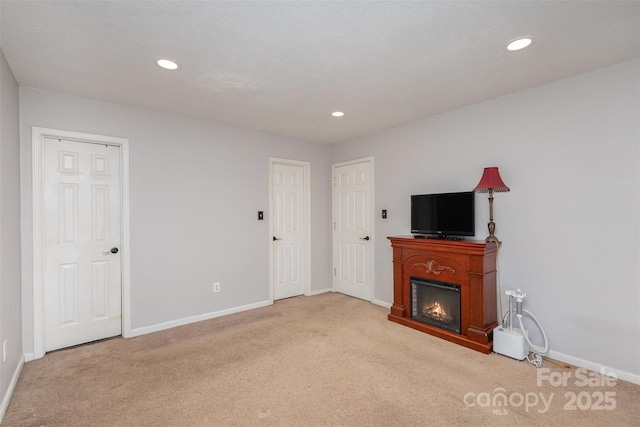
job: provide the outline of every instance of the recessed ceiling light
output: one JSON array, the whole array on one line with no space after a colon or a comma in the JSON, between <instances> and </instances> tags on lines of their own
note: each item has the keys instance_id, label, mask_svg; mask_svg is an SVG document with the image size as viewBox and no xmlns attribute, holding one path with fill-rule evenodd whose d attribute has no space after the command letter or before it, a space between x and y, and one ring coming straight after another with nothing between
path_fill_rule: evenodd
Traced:
<instances>
[{"instance_id":1,"label":"recessed ceiling light","mask_svg":"<svg viewBox=\"0 0 640 427\"><path fill-rule=\"evenodd\" d=\"M178 68L178 64L170 60L165 59L161 59L157 61L157 64L161 67L165 69L172 70L174 70Z\"/></svg>"},{"instance_id":2,"label":"recessed ceiling light","mask_svg":"<svg viewBox=\"0 0 640 427\"><path fill-rule=\"evenodd\" d=\"M512 41L507 44L506 49L509 51L517 51L523 49L527 47L531 44L533 40L531 38L527 37L522 37Z\"/></svg>"},{"instance_id":3,"label":"recessed ceiling light","mask_svg":"<svg viewBox=\"0 0 640 427\"><path fill-rule=\"evenodd\" d=\"M330 114L334 117L340 117L344 116L344 112L337 111Z\"/></svg>"}]
</instances>

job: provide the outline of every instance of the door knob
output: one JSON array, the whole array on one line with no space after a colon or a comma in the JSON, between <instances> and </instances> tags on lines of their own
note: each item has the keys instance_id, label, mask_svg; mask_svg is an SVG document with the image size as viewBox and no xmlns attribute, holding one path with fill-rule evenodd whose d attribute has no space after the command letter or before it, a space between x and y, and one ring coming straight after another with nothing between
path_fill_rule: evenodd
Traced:
<instances>
[{"instance_id":1,"label":"door knob","mask_svg":"<svg viewBox=\"0 0 640 427\"><path fill-rule=\"evenodd\" d=\"M280 238L276 238L278 237L273 236L273 241L283 240Z\"/></svg>"},{"instance_id":2,"label":"door knob","mask_svg":"<svg viewBox=\"0 0 640 427\"><path fill-rule=\"evenodd\" d=\"M363 238L359 238L362 240L366 240L367 241L371 239L369 238L371 237L367 236Z\"/></svg>"},{"instance_id":3,"label":"door knob","mask_svg":"<svg viewBox=\"0 0 640 427\"><path fill-rule=\"evenodd\" d=\"M119 249L117 247L113 247L108 251L103 252L103 254L107 255L110 254L114 254L118 253Z\"/></svg>"}]
</instances>

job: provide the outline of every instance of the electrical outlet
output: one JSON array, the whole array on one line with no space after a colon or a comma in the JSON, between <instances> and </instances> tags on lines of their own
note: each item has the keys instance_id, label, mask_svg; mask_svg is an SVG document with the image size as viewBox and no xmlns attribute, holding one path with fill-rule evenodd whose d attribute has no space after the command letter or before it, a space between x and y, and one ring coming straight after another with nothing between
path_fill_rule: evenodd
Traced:
<instances>
[{"instance_id":1,"label":"electrical outlet","mask_svg":"<svg viewBox=\"0 0 640 427\"><path fill-rule=\"evenodd\" d=\"M213 292L215 293L219 293L220 291L220 282L215 282L213 285Z\"/></svg>"},{"instance_id":2,"label":"electrical outlet","mask_svg":"<svg viewBox=\"0 0 640 427\"><path fill-rule=\"evenodd\" d=\"M3 362L6 362L7 358L7 340L4 340L3 345Z\"/></svg>"}]
</instances>

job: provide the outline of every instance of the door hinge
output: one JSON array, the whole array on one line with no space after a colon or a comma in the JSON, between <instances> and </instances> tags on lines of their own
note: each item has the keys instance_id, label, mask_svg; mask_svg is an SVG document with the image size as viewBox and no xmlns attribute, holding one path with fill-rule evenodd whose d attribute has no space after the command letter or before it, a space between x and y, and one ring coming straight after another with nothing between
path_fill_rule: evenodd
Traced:
<instances>
[{"instance_id":1,"label":"door hinge","mask_svg":"<svg viewBox=\"0 0 640 427\"><path fill-rule=\"evenodd\" d=\"M338 269L334 268L334 276L338 275L337 274L337 270Z\"/></svg>"},{"instance_id":2,"label":"door hinge","mask_svg":"<svg viewBox=\"0 0 640 427\"><path fill-rule=\"evenodd\" d=\"M334 221L333 225L333 229L335 232L336 228L336 224Z\"/></svg>"},{"instance_id":3,"label":"door hinge","mask_svg":"<svg viewBox=\"0 0 640 427\"><path fill-rule=\"evenodd\" d=\"M334 175L333 180L333 185L336 185L337 181L336 177Z\"/></svg>"}]
</instances>

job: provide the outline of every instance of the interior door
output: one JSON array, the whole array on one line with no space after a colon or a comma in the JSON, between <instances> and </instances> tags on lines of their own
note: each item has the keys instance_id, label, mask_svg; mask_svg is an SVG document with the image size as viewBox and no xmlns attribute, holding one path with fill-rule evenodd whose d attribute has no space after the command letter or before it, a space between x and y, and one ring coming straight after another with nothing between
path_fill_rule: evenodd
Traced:
<instances>
[{"instance_id":1,"label":"interior door","mask_svg":"<svg viewBox=\"0 0 640 427\"><path fill-rule=\"evenodd\" d=\"M304 233L306 216L304 209L305 175L303 166L274 163L272 177L272 197L273 215L272 226L273 234L272 238L273 250L273 294L275 300L304 294L305 289L306 269Z\"/></svg>"},{"instance_id":2,"label":"interior door","mask_svg":"<svg viewBox=\"0 0 640 427\"><path fill-rule=\"evenodd\" d=\"M335 166L333 176L333 226L334 230L333 243L334 289L338 292L370 301L372 297L372 240L373 236L372 205L372 164L370 160L355 163Z\"/></svg>"},{"instance_id":3,"label":"interior door","mask_svg":"<svg viewBox=\"0 0 640 427\"><path fill-rule=\"evenodd\" d=\"M120 245L121 233L121 197L120 148L116 146L46 138L44 145L44 244L45 352L122 334L122 289Z\"/></svg>"}]
</instances>

